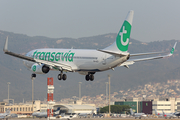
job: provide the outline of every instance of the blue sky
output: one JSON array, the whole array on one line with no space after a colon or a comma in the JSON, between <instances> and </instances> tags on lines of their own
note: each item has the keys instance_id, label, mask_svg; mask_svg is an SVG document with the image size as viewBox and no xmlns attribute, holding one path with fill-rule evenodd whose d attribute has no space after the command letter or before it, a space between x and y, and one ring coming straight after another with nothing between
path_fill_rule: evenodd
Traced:
<instances>
[{"instance_id":1,"label":"blue sky","mask_svg":"<svg viewBox=\"0 0 180 120\"><path fill-rule=\"evenodd\" d=\"M73 38L87 37L109 33L118 33L119 30L129 10L134 10L134 16L131 34L131 38L133 38L145 42L163 40L169 40L173 39L180 40L180 1L178 0L0 0L0 30L23 34L30 36L44 36L54 38L70 37Z\"/></svg>"}]
</instances>

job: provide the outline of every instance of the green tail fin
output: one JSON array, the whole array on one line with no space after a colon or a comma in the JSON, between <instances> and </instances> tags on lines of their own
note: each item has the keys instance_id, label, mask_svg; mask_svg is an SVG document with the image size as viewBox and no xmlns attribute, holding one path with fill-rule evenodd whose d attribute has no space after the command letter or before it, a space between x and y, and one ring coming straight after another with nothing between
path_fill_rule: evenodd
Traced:
<instances>
[{"instance_id":1,"label":"green tail fin","mask_svg":"<svg viewBox=\"0 0 180 120\"><path fill-rule=\"evenodd\" d=\"M120 52L127 52L128 50L128 48L130 36L132 24L133 19L134 11L131 10L131 12L130 10L120 30L116 38L116 40L113 44L103 50L107 51L119 53Z\"/></svg>"},{"instance_id":2,"label":"green tail fin","mask_svg":"<svg viewBox=\"0 0 180 120\"><path fill-rule=\"evenodd\" d=\"M127 17L122 26L116 38L116 44L119 50L123 52L127 51L128 49L129 42L131 30L133 15L134 12L132 11L130 11L127 16Z\"/></svg>"}]
</instances>

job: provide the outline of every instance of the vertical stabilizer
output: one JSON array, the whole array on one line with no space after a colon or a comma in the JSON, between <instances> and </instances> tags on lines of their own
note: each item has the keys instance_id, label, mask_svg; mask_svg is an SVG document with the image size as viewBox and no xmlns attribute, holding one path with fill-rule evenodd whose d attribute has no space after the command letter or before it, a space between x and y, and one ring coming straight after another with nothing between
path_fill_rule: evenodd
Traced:
<instances>
[{"instance_id":1,"label":"vertical stabilizer","mask_svg":"<svg viewBox=\"0 0 180 120\"><path fill-rule=\"evenodd\" d=\"M131 107L130 110L130 114L133 115L134 115L134 113Z\"/></svg>"},{"instance_id":2,"label":"vertical stabilizer","mask_svg":"<svg viewBox=\"0 0 180 120\"><path fill-rule=\"evenodd\" d=\"M11 109L7 109L6 112L6 114L10 114L11 113Z\"/></svg>"},{"instance_id":3,"label":"vertical stabilizer","mask_svg":"<svg viewBox=\"0 0 180 120\"><path fill-rule=\"evenodd\" d=\"M130 10L125 20L124 21L124 22L119 32L118 33L117 38L116 36L116 41L110 46L104 49L104 50L114 52L118 53L117 52L121 53L119 52L127 52L128 50L128 48L130 36L132 24L134 12L132 9L131 12Z\"/></svg>"},{"instance_id":4,"label":"vertical stabilizer","mask_svg":"<svg viewBox=\"0 0 180 120\"><path fill-rule=\"evenodd\" d=\"M163 116L166 117L166 115L162 109Z\"/></svg>"},{"instance_id":5,"label":"vertical stabilizer","mask_svg":"<svg viewBox=\"0 0 180 120\"><path fill-rule=\"evenodd\" d=\"M158 115L157 109L155 109L155 114Z\"/></svg>"}]
</instances>

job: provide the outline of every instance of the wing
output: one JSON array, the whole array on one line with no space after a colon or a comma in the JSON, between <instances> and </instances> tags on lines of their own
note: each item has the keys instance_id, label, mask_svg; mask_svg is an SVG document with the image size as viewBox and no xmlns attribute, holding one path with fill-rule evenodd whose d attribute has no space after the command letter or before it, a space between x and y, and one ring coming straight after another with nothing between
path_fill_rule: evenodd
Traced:
<instances>
[{"instance_id":1,"label":"wing","mask_svg":"<svg viewBox=\"0 0 180 120\"><path fill-rule=\"evenodd\" d=\"M73 71L71 66L65 64L54 62L42 60L37 59L23 55L11 52L12 51L8 51L8 38L7 36L6 40L3 51L4 51L4 53L15 57L30 61L34 62L39 63L45 64L50 67L55 67L56 69L68 71L72 72Z\"/></svg>"},{"instance_id":2,"label":"wing","mask_svg":"<svg viewBox=\"0 0 180 120\"><path fill-rule=\"evenodd\" d=\"M150 55L155 54L166 53L164 52L151 52L147 53L140 53L134 54L130 54L130 57L135 56Z\"/></svg>"},{"instance_id":3,"label":"wing","mask_svg":"<svg viewBox=\"0 0 180 120\"><path fill-rule=\"evenodd\" d=\"M177 42L176 42L173 47L169 54L161 56L150 57L138 59L131 59L119 65L120 66L124 66L128 68L129 68L128 65L131 65L135 63L135 62L144 61L148 60L159 59L167 57L172 56L176 46ZM145 54L147 53L141 53L142 56L143 55L147 55L150 53ZM134 54L134 56L139 56L140 54ZM154 53L152 54L157 54L158 52Z\"/></svg>"},{"instance_id":4,"label":"wing","mask_svg":"<svg viewBox=\"0 0 180 120\"><path fill-rule=\"evenodd\" d=\"M129 54L128 52L118 52L110 51L98 49L96 50L102 52L110 54L117 56L115 55L120 56L125 56Z\"/></svg>"}]
</instances>

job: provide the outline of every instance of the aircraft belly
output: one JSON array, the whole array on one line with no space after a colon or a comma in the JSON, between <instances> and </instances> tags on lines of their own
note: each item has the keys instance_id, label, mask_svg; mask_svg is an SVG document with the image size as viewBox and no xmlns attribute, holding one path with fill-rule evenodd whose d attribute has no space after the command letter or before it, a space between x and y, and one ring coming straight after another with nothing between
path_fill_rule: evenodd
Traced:
<instances>
[{"instance_id":1,"label":"aircraft belly","mask_svg":"<svg viewBox=\"0 0 180 120\"><path fill-rule=\"evenodd\" d=\"M99 67L98 63L94 63L93 61L85 61L81 60L83 61L78 61L79 65L76 66L78 66L78 70L93 70L98 69L98 65Z\"/></svg>"},{"instance_id":2,"label":"aircraft belly","mask_svg":"<svg viewBox=\"0 0 180 120\"><path fill-rule=\"evenodd\" d=\"M100 61L96 63L97 62L87 61L77 61L81 64L77 65L78 69L75 71L87 71L92 72L90 71L94 72L98 72L108 70L113 68L117 66L121 63L122 63L128 59L117 57L115 59L109 60L106 61L106 64L101 63L104 61Z\"/></svg>"},{"instance_id":3,"label":"aircraft belly","mask_svg":"<svg viewBox=\"0 0 180 120\"><path fill-rule=\"evenodd\" d=\"M111 69L117 66L121 63L126 62L124 61L128 60L123 57L119 58L121 57L117 57L113 60L109 60L109 62L107 59L106 65L105 65L101 67L100 68L101 71L105 71L106 70Z\"/></svg>"}]
</instances>

